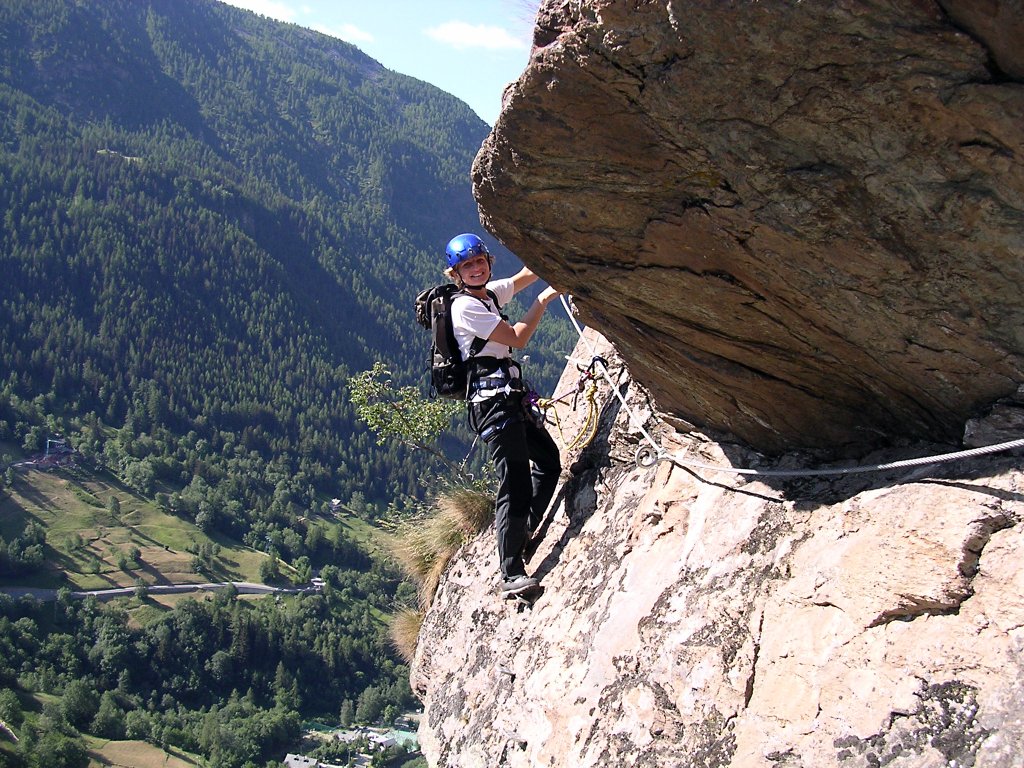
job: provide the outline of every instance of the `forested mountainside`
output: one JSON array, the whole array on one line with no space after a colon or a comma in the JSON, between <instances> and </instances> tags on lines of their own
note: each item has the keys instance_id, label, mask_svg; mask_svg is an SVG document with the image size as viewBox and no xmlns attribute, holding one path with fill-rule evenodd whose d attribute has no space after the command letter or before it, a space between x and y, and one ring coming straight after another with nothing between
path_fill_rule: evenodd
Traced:
<instances>
[{"instance_id":1,"label":"forested mountainside","mask_svg":"<svg viewBox=\"0 0 1024 768\"><path fill-rule=\"evenodd\" d=\"M0 308L5 396L43 398L41 409L83 419L81 449L103 451L102 427L127 427L125 439L147 433L162 443L181 437L187 465L209 458L194 449L198 438L209 442L209 453L291 458L300 494L311 486L383 499L386 481L404 470L407 491L415 468L373 449L373 441L356 424L344 396L346 378L379 358L413 369L410 306L415 286L436 276L436 255L446 233L476 219L465 173L487 127L455 99L419 82L390 73L352 47L312 32L269 22L214 2L54 2L5 2L2 12L3 53L0 258L7 285ZM177 475L176 466L129 445L106 449L114 465L153 457L143 475ZM256 487L241 501L255 511L270 502L274 488Z\"/></svg>"},{"instance_id":2,"label":"forested mountainside","mask_svg":"<svg viewBox=\"0 0 1024 768\"><path fill-rule=\"evenodd\" d=\"M230 473L241 486L232 498L212 499L213 525L240 536L251 527L247 516L230 520L226 502L236 500L258 520L272 518L290 505L309 506L316 492L383 503L395 492L416 492L421 468L398 448L381 449L355 420L346 396L346 378L382 359L405 379L422 369L426 355L410 309L417 290L439 279L442 247L452 233L479 227L467 171L488 128L465 104L425 83L388 71L348 43L206 0L105 1L15 0L0 6L0 266L5 278L0 303L0 438L39 444L49 418L72 433L76 448L103 460L147 493L157 481L188 482L194 470L209 481ZM272 461L284 465L284 482L266 480Z\"/></svg>"},{"instance_id":3,"label":"forested mountainside","mask_svg":"<svg viewBox=\"0 0 1024 768\"><path fill-rule=\"evenodd\" d=\"M221 767L263 761L295 734L299 715L347 713L364 720L409 701L405 669L389 656L382 619L393 606L398 578L337 529L322 531L329 501L370 520L402 494L422 494L423 459L396 444L379 445L348 403L348 378L382 360L403 384L417 379L426 362L426 335L413 323L412 300L422 287L440 280L444 243L455 233L480 227L468 170L488 128L465 104L425 83L388 71L349 44L208 0L5 0L0 6L0 453L4 465L61 434L87 467L136 492L139 508L176 516L214 541L239 542L288 564L293 575L323 568L324 593L257 606L229 598L181 606L141 626L124 611L59 600L56 606L0 598L0 713L21 735L26 765L58 765L52 754L67 746L63 727L200 752ZM51 534L8 501L32 488L5 466L0 491L0 581L29 584L46 558L60 559ZM43 697L82 692L95 693L83 711L47 711L53 743L25 745L18 713ZM532 371L542 387L554 381L567 347L551 325L535 338ZM64 479L101 527L119 525L119 514L91 496L84 479ZM490 239L499 254L498 274L510 274L519 263ZM86 550L70 535L68 562Z\"/></svg>"}]
</instances>

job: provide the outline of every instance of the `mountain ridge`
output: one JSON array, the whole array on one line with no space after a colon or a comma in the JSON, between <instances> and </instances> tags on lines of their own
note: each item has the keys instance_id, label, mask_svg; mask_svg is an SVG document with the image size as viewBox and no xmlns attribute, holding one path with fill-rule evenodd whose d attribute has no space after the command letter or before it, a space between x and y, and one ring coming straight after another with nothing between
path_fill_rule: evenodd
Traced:
<instances>
[{"instance_id":1,"label":"mountain ridge","mask_svg":"<svg viewBox=\"0 0 1024 768\"><path fill-rule=\"evenodd\" d=\"M347 43L211 1L86 3L8 2L0 12L0 35L16 44L0 53L0 86L9 106L0 127L5 225L0 231L9 288L0 306L9 393L28 400L45 392L75 420L91 411L104 426L119 427L129 415L146 430L154 426L138 393L154 391L152 408L174 432L235 433L252 448L269 450L268 430L287 433L282 444L318 463L348 466L342 496L358 491L382 505L394 491L421 494L410 457L398 445L380 449L364 438L345 396L345 377L384 358L405 381L419 375L427 355L406 339L419 338L410 307L419 288L441 279L439 251L451 233L479 226L465 173L488 127L453 97L427 84L388 71ZM323 467L309 466L319 492L337 496ZM327 434L354 437L327 445ZM8 409L6 420L12 428L19 416Z\"/></svg>"}]
</instances>

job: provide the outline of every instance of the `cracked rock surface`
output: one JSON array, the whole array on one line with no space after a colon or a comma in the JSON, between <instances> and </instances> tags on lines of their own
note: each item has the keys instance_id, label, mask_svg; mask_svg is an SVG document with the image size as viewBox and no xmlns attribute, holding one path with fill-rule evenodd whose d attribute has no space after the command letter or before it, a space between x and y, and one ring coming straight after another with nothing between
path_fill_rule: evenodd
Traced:
<instances>
[{"instance_id":1,"label":"cracked rock surface","mask_svg":"<svg viewBox=\"0 0 1024 768\"><path fill-rule=\"evenodd\" d=\"M732 435L768 454L800 449L859 451L904 439L959 440L964 422L1015 391L1024 378L1024 55L1020 1L726 2L719 0L545 0L539 10L531 59L521 78L507 89L502 113L473 165L474 190L485 226L549 282L572 292L585 320L617 344L635 377L652 392L659 408L706 431Z\"/></svg>"},{"instance_id":2,"label":"cracked rock surface","mask_svg":"<svg viewBox=\"0 0 1024 768\"><path fill-rule=\"evenodd\" d=\"M565 476L543 540L528 566L547 588L531 609L503 601L495 594L497 563L492 529L465 545L449 567L424 623L411 682L426 706L419 738L431 765L464 768L560 766L699 766L707 768L1017 767L1024 752L1024 484L1019 457L1000 455L906 470L833 477L757 478L691 468L693 462L721 466L799 469L811 460L794 453L769 462L752 450L670 430L652 415L647 393L629 380L615 351L601 345L634 418L601 385L601 425L592 445L564 456ZM640 420L672 455L692 464L635 465ZM925 444L903 454L875 453L864 464L930 454ZM562 431L571 439L584 413L561 410ZM559 392L576 379L567 371ZM591 354L581 345L573 357Z\"/></svg>"}]
</instances>

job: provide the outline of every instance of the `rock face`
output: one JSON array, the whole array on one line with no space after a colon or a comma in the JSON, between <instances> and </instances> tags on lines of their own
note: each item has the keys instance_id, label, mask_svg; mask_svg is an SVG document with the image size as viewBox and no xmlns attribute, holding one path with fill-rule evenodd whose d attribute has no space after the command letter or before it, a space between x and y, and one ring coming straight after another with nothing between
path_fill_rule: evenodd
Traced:
<instances>
[{"instance_id":1,"label":"rock face","mask_svg":"<svg viewBox=\"0 0 1024 768\"><path fill-rule=\"evenodd\" d=\"M636 379L650 389L659 408L710 433L730 434L769 454L793 449L862 450L907 438L958 440L966 422L1024 382L1024 71L1021 2L961 1L740 2L723 0L547 0L538 13L534 52L524 75L507 90L504 110L473 166L474 189L486 227L545 278L573 294L584 318L617 344Z\"/></svg>"},{"instance_id":2,"label":"rock face","mask_svg":"<svg viewBox=\"0 0 1024 768\"><path fill-rule=\"evenodd\" d=\"M1018 0L939 0L939 4L954 23L979 40L989 52L998 71L1017 81L1024 80L1024 48L1020 45L1024 37L1024 3Z\"/></svg>"},{"instance_id":3,"label":"rock face","mask_svg":"<svg viewBox=\"0 0 1024 768\"><path fill-rule=\"evenodd\" d=\"M423 626L411 682L426 704L419 737L430 765L455 768L668 766L712 768L1018 767L1024 755L1024 540L1024 482L1019 458L998 455L923 468L833 477L746 477L694 467L698 464L756 466L764 459L748 450L676 433L654 418L647 394L628 380L620 359L603 346L628 410L601 385L599 431L591 444L564 457L567 470L542 542L529 565L547 588L531 609L504 602L494 593L497 569L493 530L468 543L451 563ZM633 463L642 424L678 460L645 467ZM564 439L574 437L586 413L581 397L578 411L560 408ZM805 458L787 454L779 465L796 469ZM558 392L569 390L575 374L566 374ZM868 462L898 458L879 454Z\"/></svg>"},{"instance_id":4,"label":"rock face","mask_svg":"<svg viewBox=\"0 0 1024 768\"><path fill-rule=\"evenodd\" d=\"M547 0L539 10L534 53L474 165L474 188L487 228L552 283L573 293L584 320L615 343L597 348L612 361L615 379L601 388L599 430L593 442L564 456L565 476L544 539L529 564L547 588L531 609L502 602L494 592L497 564L492 530L466 545L450 565L425 620L411 680L426 705L420 738L431 765L456 768L673 766L701 768L1019 767L1024 761L1024 479L1020 457L1002 453L952 463L826 475L796 470L858 451L860 465L908 459L891 446L925 457L962 438L972 446L1020 438L1024 415L1024 57L1021 3L992 0L789 2L718 0ZM635 462L649 435L674 461ZM583 423L583 406L559 411L567 438ZM738 474L732 469L769 466L795 474Z\"/></svg>"}]
</instances>

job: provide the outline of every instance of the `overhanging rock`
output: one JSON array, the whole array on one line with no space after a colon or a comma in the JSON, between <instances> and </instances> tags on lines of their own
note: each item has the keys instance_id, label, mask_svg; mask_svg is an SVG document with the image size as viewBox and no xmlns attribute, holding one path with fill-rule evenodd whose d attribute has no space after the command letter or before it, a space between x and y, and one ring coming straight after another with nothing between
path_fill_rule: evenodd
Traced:
<instances>
[{"instance_id":1,"label":"overhanging rock","mask_svg":"<svg viewBox=\"0 0 1024 768\"><path fill-rule=\"evenodd\" d=\"M651 390L660 408L711 432L730 432L759 450L860 448L901 438L960 439L965 421L1016 390L1024 375L1024 87L1011 79L1020 63L1003 40L983 41L992 19L949 1L950 16L930 2L813 3L561 1L541 5L530 65L506 94L504 110L473 166L474 189L486 227L551 282L573 293L584 318L617 344L636 379Z\"/></svg>"}]
</instances>

